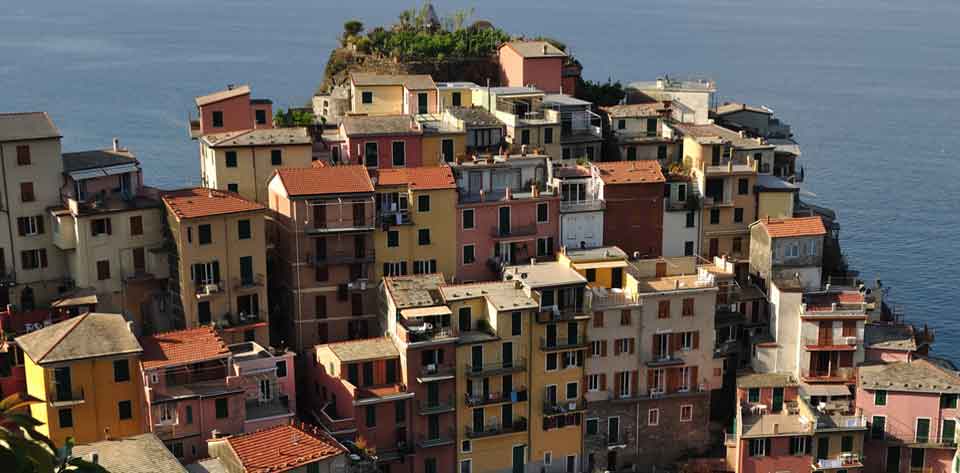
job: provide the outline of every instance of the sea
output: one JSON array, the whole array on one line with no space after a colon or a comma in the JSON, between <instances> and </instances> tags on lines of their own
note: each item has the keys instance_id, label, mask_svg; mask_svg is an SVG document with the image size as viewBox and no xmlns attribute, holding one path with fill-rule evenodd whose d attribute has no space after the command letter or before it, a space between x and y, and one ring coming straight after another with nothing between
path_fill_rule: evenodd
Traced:
<instances>
[{"instance_id":1,"label":"sea","mask_svg":"<svg viewBox=\"0 0 960 473\"><path fill-rule=\"evenodd\" d=\"M646 81L660 75L712 77L718 84L720 100L738 100L772 108L793 130L803 149L804 198L838 211L842 245L851 265L869 282L879 278L909 320L936 330L935 353L960 361L960 327L955 297L960 289L960 143L956 115L960 108L960 4L957 0L670 0L528 1L524 0L433 1L440 15L463 9L514 34L553 36L565 42L583 65L588 80ZM234 83L251 83L255 96L274 99L275 108L306 105L322 76L325 62L346 20L356 18L368 25L390 24L401 10L419 5L412 1L362 0L0 0L0 111L48 111L62 132L65 152L107 147L115 136L140 157L148 184L167 189L199 183L198 145L187 137L186 124L195 97Z\"/></svg>"}]
</instances>

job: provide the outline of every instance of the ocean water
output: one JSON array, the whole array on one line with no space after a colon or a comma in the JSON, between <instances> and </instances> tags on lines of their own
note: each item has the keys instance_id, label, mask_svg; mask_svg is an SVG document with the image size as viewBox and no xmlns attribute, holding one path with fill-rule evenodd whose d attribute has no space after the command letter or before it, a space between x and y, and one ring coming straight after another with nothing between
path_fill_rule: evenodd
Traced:
<instances>
[{"instance_id":1,"label":"ocean water","mask_svg":"<svg viewBox=\"0 0 960 473\"><path fill-rule=\"evenodd\" d=\"M792 127L803 148L806 199L837 209L842 227L842 243L850 261L867 279L880 278L910 319L937 329L936 352L960 360L960 325L951 294L960 283L960 171L960 137L954 116L960 108L960 3L953 0L810 0L795 2L761 0L581 1L434 1L439 13L474 6L474 18L487 19L515 34L555 36L568 44L590 79L643 80L662 74L712 76L718 83L720 97L769 106ZM44 0L36 1L0 0L0 111L48 110L63 133L65 151L108 146L113 136L138 153L150 185L174 187L198 183L197 147L186 135L186 119L193 106L192 98L232 83L251 83L256 96L272 98L278 107L305 105L321 78L324 65L345 20L357 17L370 26L390 21L413 1L359 0L209 1L181 0Z\"/></svg>"}]
</instances>

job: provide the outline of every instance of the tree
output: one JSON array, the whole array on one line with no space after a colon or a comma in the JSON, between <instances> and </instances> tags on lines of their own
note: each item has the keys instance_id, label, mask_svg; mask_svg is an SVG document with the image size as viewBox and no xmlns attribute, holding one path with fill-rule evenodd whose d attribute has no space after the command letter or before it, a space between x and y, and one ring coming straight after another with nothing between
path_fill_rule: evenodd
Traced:
<instances>
[{"instance_id":1,"label":"tree","mask_svg":"<svg viewBox=\"0 0 960 473\"><path fill-rule=\"evenodd\" d=\"M580 79L578 90L578 98L588 101L598 106L610 106L618 104L624 98L627 93L620 82L612 82L609 78L606 83L603 83Z\"/></svg>"},{"instance_id":2,"label":"tree","mask_svg":"<svg viewBox=\"0 0 960 473\"><path fill-rule=\"evenodd\" d=\"M30 405L43 402L41 400L23 393L15 393L0 401L0 460L4 473L58 473L67 472L90 473L109 473L106 469L96 464L72 456L73 438L68 438L63 448L58 449L50 439L35 429L43 423L27 414Z\"/></svg>"},{"instance_id":3,"label":"tree","mask_svg":"<svg viewBox=\"0 0 960 473\"><path fill-rule=\"evenodd\" d=\"M282 109L277 109L274 118L274 124L279 127L313 126L316 122L314 114L310 111L302 109L292 109L292 108L285 111Z\"/></svg>"},{"instance_id":4,"label":"tree","mask_svg":"<svg viewBox=\"0 0 960 473\"><path fill-rule=\"evenodd\" d=\"M351 38L358 36L364 30L363 24L361 21L353 19L345 22L343 26L344 31L343 32L342 43L347 44Z\"/></svg>"}]
</instances>

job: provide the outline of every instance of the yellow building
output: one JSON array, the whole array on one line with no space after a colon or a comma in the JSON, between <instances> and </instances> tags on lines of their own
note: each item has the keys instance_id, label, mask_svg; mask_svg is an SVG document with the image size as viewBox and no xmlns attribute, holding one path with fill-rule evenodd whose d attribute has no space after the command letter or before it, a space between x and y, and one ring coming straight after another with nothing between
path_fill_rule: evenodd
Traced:
<instances>
[{"instance_id":1,"label":"yellow building","mask_svg":"<svg viewBox=\"0 0 960 473\"><path fill-rule=\"evenodd\" d=\"M306 128L300 127L278 128L252 129L203 135L200 139L201 179L202 186L210 188L236 192L245 198L266 204L267 195L266 182L277 168L306 168L312 166L312 137Z\"/></svg>"},{"instance_id":2,"label":"yellow building","mask_svg":"<svg viewBox=\"0 0 960 473\"><path fill-rule=\"evenodd\" d=\"M448 275L456 274L457 239L456 220L452 217L456 214L457 196L456 184L450 166L380 169L376 181L376 195L379 218L374 238L376 261L376 283L385 275L441 273Z\"/></svg>"},{"instance_id":3,"label":"yellow building","mask_svg":"<svg viewBox=\"0 0 960 473\"><path fill-rule=\"evenodd\" d=\"M200 188L167 192L163 195L170 237L177 253L177 279L171 285L176 292L175 312L180 311L182 325L188 328L212 324L216 327L228 344L252 340L264 346L269 345L266 279L266 251L264 206L233 193ZM157 327L160 331L183 327Z\"/></svg>"},{"instance_id":4,"label":"yellow building","mask_svg":"<svg viewBox=\"0 0 960 473\"><path fill-rule=\"evenodd\" d=\"M26 355L25 366L28 393L42 401L31 406L31 416L44 423L37 429L61 447L67 437L73 437L77 443L88 443L113 438L127 437L145 432L142 414L144 406L142 379L139 369L139 358L143 350L121 314L86 313L19 337L16 341Z\"/></svg>"},{"instance_id":5,"label":"yellow building","mask_svg":"<svg viewBox=\"0 0 960 473\"><path fill-rule=\"evenodd\" d=\"M445 113L441 115L420 115L416 118L421 124L423 131L421 147L422 166L435 166L452 163L458 160L462 160L466 155L466 144L467 130L461 121Z\"/></svg>"},{"instance_id":6,"label":"yellow building","mask_svg":"<svg viewBox=\"0 0 960 473\"><path fill-rule=\"evenodd\" d=\"M792 218L794 214L794 204L798 199L799 186L770 175L757 175L757 219L761 220L769 217L775 219Z\"/></svg>"},{"instance_id":7,"label":"yellow building","mask_svg":"<svg viewBox=\"0 0 960 473\"><path fill-rule=\"evenodd\" d=\"M438 90L439 106L441 111L451 107L468 107L473 103L472 94L473 89L480 87L476 84L471 82L440 82L436 84Z\"/></svg>"},{"instance_id":8,"label":"yellow building","mask_svg":"<svg viewBox=\"0 0 960 473\"><path fill-rule=\"evenodd\" d=\"M351 111L356 114L373 115L424 114L437 112L437 87L430 75L383 75L368 73L350 73Z\"/></svg>"}]
</instances>

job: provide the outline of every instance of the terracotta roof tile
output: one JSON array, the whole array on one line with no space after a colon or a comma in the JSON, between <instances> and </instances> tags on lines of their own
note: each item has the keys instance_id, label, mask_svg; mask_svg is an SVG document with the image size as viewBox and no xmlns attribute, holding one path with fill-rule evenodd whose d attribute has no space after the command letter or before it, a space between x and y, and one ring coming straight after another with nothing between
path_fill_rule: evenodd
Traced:
<instances>
[{"instance_id":1,"label":"terracotta roof tile","mask_svg":"<svg viewBox=\"0 0 960 473\"><path fill-rule=\"evenodd\" d=\"M447 166L438 166L434 167L397 168L380 170L378 174L378 185L402 185L406 184L416 190L456 189L456 183L451 169Z\"/></svg>"},{"instance_id":2,"label":"terracotta roof tile","mask_svg":"<svg viewBox=\"0 0 960 473\"><path fill-rule=\"evenodd\" d=\"M769 236L773 238L780 238L825 235L826 229L820 216L811 217L780 219L764 219L760 221L766 230Z\"/></svg>"},{"instance_id":3,"label":"terracotta roof tile","mask_svg":"<svg viewBox=\"0 0 960 473\"><path fill-rule=\"evenodd\" d=\"M410 90L423 90L436 89L436 85L431 76L427 74L417 74L411 75L389 74L363 73L354 72L350 74L350 78L353 83L358 86L368 86L401 85Z\"/></svg>"},{"instance_id":4,"label":"terracotta roof tile","mask_svg":"<svg viewBox=\"0 0 960 473\"><path fill-rule=\"evenodd\" d=\"M506 43L500 47L508 46L520 55L525 58L560 57L567 57L566 53L547 41L528 41L520 40Z\"/></svg>"},{"instance_id":5,"label":"terracotta roof tile","mask_svg":"<svg viewBox=\"0 0 960 473\"><path fill-rule=\"evenodd\" d=\"M375 191L366 167L359 165L343 165L339 166L313 167L309 168L289 168L276 170L276 174L280 179L289 196L296 196L353 193L369 193Z\"/></svg>"},{"instance_id":6,"label":"terracotta roof tile","mask_svg":"<svg viewBox=\"0 0 960 473\"><path fill-rule=\"evenodd\" d=\"M347 453L342 446L315 427L305 424L299 426L289 425L281 425L242 435L227 437L227 441L236 454L246 473L266 473L287 471L332 457Z\"/></svg>"},{"instance_id":7,"label":"terracotta roof tile","mask_svg":"<svg viewBox=\"0 0 960 473\"><path fill-rule=\"evenodd\" d=\"M308 145L313 143L312 136L305 127L281 127L277 128L250 129L204 135L201 139L207 146L214 147L263 146Z\"/></svg>"},{"instance_id":8,"label":"terracotta roof tile","mask_svg":"<svg viewBox=\"0 0 960 473\"><path fill-rule=\"evenodd\" d=\"M250 94L251 90L248 85L241 85L235 87L219 91L206 95L196 97L196 104L199 106L207 105L238 96Z\"/></svg>"},{"instance_id":9,"label":"terracotta roof tile","mask_svg":"<svg viewBox=\"0 0 960 473\"><path fill-rule=\"evenodd\" d=\"M178 218L194 218L241 212L261 210L265 207L257 202L248 200L234 193L220 190L201 188L193 188L180 190L165 192L162 198L167 207L169 207Z\"/></svg>"},{"instance_id":10,"label":"terracotta roof tile","mask_svg":"<svg viewBox=\"0 0 960 473\"><path fill-rule=\"evenodd\" d=\"M596 163L595 165L599 171L601 179L608 185L617 184L664 183L665 179L658 161L654 160L641 160L637 161L628 161Z\"/></svg>"},{"instance_id":11,"label":"terracotta roof tile","mask_svg":"<svg viewBox=\"0 0 960 473\"><path fill-rule=\"evenodd\" d=\"M153 369L169 366L187 364L222 357L231 353L230 351L212 327L207 326L190 329L163 333L141 338L140 342L143 347L143 369Z\"/></svg>"}]
</instances>

